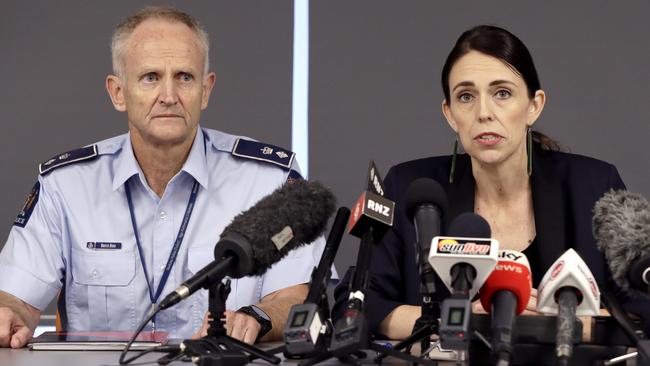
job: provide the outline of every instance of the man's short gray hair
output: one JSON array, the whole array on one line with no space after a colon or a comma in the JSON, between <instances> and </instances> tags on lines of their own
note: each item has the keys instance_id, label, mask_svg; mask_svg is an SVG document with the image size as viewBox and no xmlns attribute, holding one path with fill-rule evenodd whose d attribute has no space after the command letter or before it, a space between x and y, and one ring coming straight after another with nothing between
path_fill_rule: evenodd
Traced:
<instances>
[{"instance_id":1,"label":"man's short gray hair","mask_svg":"<svg viewBox=\"0 0 650 366\"><path fill-rule=\"evenodd\" d=\"M148 6L127 18L119 24L114 30L111 42L111 49L113 73L119 77L123 77L123 56L128 39L137 26L146 20L151 19L157 19L166 20L172 22L179 22L188 26L197 36L204 55L204 75L207 75L209 68L209 38L207 33L201 24L193 17L186 13L169 6Z\"/></svg>"}]
</instances>

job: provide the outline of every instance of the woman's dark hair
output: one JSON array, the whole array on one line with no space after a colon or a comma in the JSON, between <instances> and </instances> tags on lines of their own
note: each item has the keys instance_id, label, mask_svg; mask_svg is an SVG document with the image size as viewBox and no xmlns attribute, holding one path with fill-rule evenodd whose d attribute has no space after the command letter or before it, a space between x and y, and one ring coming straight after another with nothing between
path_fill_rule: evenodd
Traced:
<instances>
[{"instance_id":1,"label":"woman's dark hair","mask_svg":"<svg viewBox=\"0 0 650 366\"><path fill-rule=\"evenodd\" d=\"M455 63L463 56L473 50L496 58L502 61L523 78L527 88L529 98L533 98L535 94L541 87L536 69L531 55L527 48L521 40L505 29L489 25L479 25L464 32L459 38L448 56L442 71L442 87L447 103L451 103L449 83L450 72ZM538 131L533 131L533 139L546 149L559 150L559 145L554 141Z\"/></svg>"}]
</instances>

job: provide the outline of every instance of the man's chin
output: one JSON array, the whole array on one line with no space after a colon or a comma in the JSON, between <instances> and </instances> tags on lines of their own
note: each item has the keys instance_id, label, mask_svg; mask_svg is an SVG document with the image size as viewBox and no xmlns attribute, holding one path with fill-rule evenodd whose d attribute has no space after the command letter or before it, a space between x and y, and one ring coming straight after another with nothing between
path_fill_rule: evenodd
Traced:
<instances>
[{"instance_id":1,"label":"man's chin","mask_svg":"<svg viewBox=\"0 0 650 366\"><path fill-rule=\"evenodd\" d=\"M144 142L153 146L169 146L169 147L181 145L188 144L192 141L195 135L195 131L186 128L182 129L167 129L160 131L151 131L152 133L147 134L144 139Z\"/></svg>"}]
</instances>

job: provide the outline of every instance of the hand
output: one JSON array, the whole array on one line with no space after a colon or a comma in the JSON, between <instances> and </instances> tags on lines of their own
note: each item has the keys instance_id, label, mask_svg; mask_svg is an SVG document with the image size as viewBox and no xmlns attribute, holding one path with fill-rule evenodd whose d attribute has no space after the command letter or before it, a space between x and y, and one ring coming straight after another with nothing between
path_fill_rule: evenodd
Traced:
<instances>
[{"instance_id":1,"label":"hand","mask_svg":"<svg viewBox=\"0 0 650 366\"><path fill-rule=\"evenodd\" d=\"M541 313L537 312L537 289L533 288L532 287L530 298L526 307L521 315L542 315Z\"/></svg>"},{"instance_id":2,"label":"hand","mask_svg":"<svg viewBox=\"0 0 650 366\"><path fill-rule=\"evenodd\" d=\"M31 338L33 331L20 316L8 307L0 307L0 347L22 348Z\"/></svg>"},{"instance_id":3,"label":"hand","mask_svg":"<svg viewBox=\"0 0 650 366\"><path fill-rule=\"evenodd\" d=\"M246 314L228 310L224 312L225 320L224 318L227 335L251 345L254 344L261 329L261 325L252 317ZM209 312L206 312L202 327L192 338L196 339L207 335Z\"/></svg>"},{"instance_id":4,"label":"hand","mask_svg":"<svg viewBox=\"0 0 650 366\"><path fill-rule=\"evenodd\" d=\"M261 326L257 320L251 316L240 312L226 311L226 322L227 334L234 338L249 344L254 344L261 329Z\"/></svg>"},{"instance_id":5,"label":"hand","mask_svg":"<svg viewBox=\"0 0 650 366\"><path fill-rule=\"evenodd\" d=\"M488 313L483 307L480 300L474 300L476 301L472 302L472 313L475 314L486 314Z\"/></svg>"}]
</instances>

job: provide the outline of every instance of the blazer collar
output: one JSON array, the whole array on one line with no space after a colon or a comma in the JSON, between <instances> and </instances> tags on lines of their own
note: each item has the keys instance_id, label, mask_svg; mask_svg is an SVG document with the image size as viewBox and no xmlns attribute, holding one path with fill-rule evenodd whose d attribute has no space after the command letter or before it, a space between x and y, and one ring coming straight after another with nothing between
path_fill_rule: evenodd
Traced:
<instances>
[{"instance_id":1,"label":"blazer collar","mask_svg":"<svg viewBox=\"0 0 650 366\"><path fill-rule=\"evenodd\" d=\"M565 197L552 160L548 157L548 153L540 149L538 145L534 143L533 158L533 171L531 177L531 183L536 232L535 244L537 248L532 248L539 255L541 268L549 268L553 263L568 247L566 242L565 211ZM467 153L457 156L457 161L454 182L448 186L449 207L443 220L446 228L456 216L466 212L474 212L475 181L472 174L471 161Z\"/></svg>"}]
</instances>

